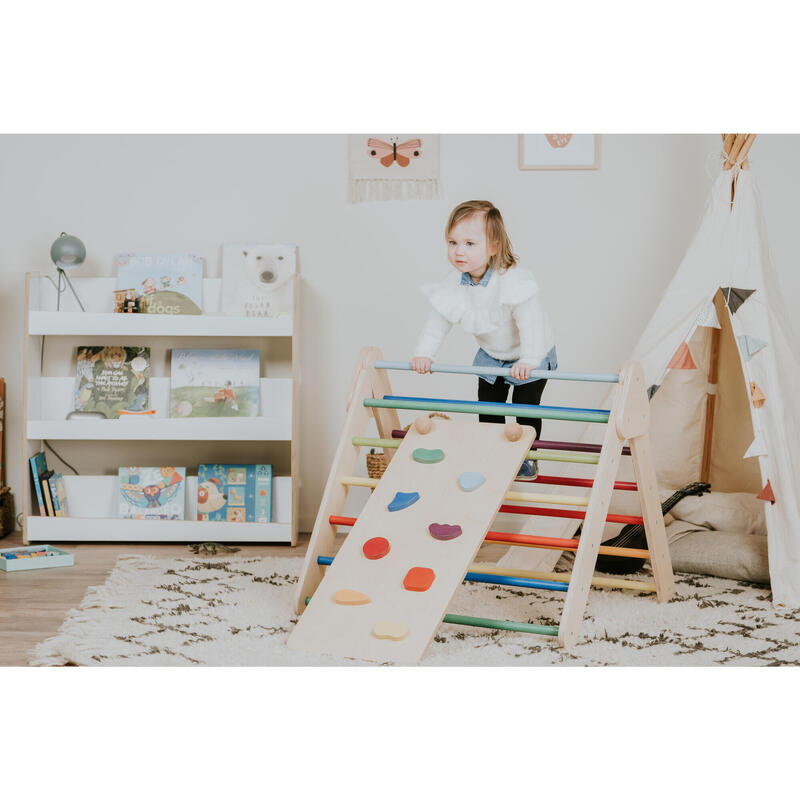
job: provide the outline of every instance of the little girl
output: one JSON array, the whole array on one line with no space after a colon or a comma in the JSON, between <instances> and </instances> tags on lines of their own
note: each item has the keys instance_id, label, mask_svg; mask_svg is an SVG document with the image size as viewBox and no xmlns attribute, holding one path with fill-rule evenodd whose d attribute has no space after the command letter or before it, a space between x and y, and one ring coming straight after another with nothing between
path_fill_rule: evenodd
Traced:
<instances>
[{"instance_id":1,"label":"little girl","mask_svg":"<svg viewBox=\"0 0 800 800\"><path fill-rule=\"evenodd\" d=\"M556 348L549 319L542 306L538 284L531 273L515 267L517 263L499 210L489 201L468 201L457 206L451 213L446 226L447 256L455 270L442 281L421 287L433 307L421 332L414 351L412 366L420 374L428 373L435 355L454 323L460 323L464 330L475 335L479 348L473 362L474 366L511 367L511 377L480 376L478 380L478 401L507 403L509 386L513 386L512 403L538 405L547 380L530 378L531 370L557 370ZM536 462L524 461L517 480L534 480L537 474ZM519 424L534 425L537 440L541 434L542 420L517 417ZM480 422L504 423L505 417L479 414Z\"/></svg>"}]
</instances>

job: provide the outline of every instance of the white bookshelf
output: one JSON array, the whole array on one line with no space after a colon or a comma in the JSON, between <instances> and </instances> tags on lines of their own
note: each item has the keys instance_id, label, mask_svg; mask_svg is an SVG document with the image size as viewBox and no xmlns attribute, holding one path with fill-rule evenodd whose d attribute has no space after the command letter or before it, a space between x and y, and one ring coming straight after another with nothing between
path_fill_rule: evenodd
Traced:
<instances>
[{"instance_id":1,"label":"white bookshelf","mask_svg":"<svg viewBox=\"0 0 800 800\"><path fill-rule=\"evenodd\" d=\"M30 482L28 458L44 449L51 469L63 471L70 518L41 516L32 488L24 494L23 514L24 542L57 541L195 541L297 543L298 490L297 465L297 278L293 317L272 319L225 316L219 312L221 285L220 279L203 280L203 315L113 314L114 278L71 278L86 310L82 313L68 289L61 297L61 310L56 310L56 289L45 276L30 272L26 277L23 455L28 486ZM170 418L169 413L170 378L161 375L150 378L150 408L156 410L154 415L125 417L115 420L66 417L72 407L74 387L74 349L88 343L157 345L165 352L175 348L209 347L240 348L242 339L268 344L269 339L283 339L291 350L291 363L281 371L262 361L260 388L260 416L236 418ZM283 463L289 466L273 478L273 514L271 524L196 521L197 464L175 464L187 468L185 521L117 519L117 467L128 464L155 465L126 457L135 442L191 442L204 453L199 463ZM85 454L103 442L112 443L115 465L105 465L107 474L72 476L43 445L43 441L68 443ZM45 339L49 347L55 336L59 353L72 352L70 367L58 375L42 356ZM259 457L240 460L214 456L231 443L246 443Z\"/></svg>"}]
</instances>

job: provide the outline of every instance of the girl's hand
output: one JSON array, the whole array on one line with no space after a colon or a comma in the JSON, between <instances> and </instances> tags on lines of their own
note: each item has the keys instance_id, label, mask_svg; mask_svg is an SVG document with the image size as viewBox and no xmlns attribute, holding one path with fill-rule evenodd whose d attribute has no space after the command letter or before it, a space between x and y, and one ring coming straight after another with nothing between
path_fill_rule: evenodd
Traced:
<instances>
[{"instance_id":1,"label":"girl's hand","mask_svg":"<svg viewBox=\"0 0 800 800\"><path fill-rule=\"evenodd\" d=\"M532 367L527 363L518 361L511 366L511 377L518 380L527 380L529 379Z\"/></svg>"},{"instance_id":2,"label":"girl's hand","mask_svg":"<svg viewBox=\"0 0 800 800\"><path fill-rule=\"evenodd\" d=\"M424 357L414 357L411 362L413 370L420 374L426 374L430 372L430 368L432 363L432 359Z\"/></svg>"}]
</instances>

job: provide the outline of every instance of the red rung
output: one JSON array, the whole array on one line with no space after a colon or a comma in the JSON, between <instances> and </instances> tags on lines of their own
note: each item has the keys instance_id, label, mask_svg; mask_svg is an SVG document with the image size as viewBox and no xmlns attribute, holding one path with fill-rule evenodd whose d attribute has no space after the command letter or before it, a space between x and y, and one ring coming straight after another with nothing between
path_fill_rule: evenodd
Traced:
<instances>
[{"instance_id":1,"label":"red rung","mask_svg":"<svg viewBox=\"0 0 800 800\"><path fill-rule=\"evenodd\" d=\"M525 514L530 515L558 517L577 519L585 519L586 512L574 510L508 505L500 505L499 513ZM606 515L606 522L611 523L636 524L644 524L643 517L635 516L612 514Z\"/></svg>"},{"instance_id":2,"label":"red rung","mask_svg":"<svg viewBox=\"0 0 800 800\"><path fill-rule=\"evenodd\" d=\"M569 486L585 487L590 488L594 485L594 481L590 479L549 476L539 475L534 482L543 484ZM613 488L616 490L631 491L638 491L638 486L635 482L616 481Z\"/></svg>"},{"instance_id":3,"label":"red rung","mask_svg":"<svg viewBox=\"0 0 800 800\"><path fill-rule=\"evenodd\" d=\"M493 531L489 531L486 536L486 541L539 545L561 549L577 549L578 539L560 539L545 537L540 537L522 534L517 534ZM358 518L331 515L328 522L332 525L353 526Z\"/></svg>"}]
</instances>

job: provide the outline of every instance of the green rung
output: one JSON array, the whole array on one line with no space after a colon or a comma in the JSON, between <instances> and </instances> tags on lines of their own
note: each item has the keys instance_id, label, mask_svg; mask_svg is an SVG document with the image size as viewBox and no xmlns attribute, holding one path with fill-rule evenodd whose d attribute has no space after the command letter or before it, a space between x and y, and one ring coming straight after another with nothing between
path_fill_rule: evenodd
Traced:
<instances>
[{"instance_id":1,"label":"green rung","mask_svg":"<svg viewBox=\"0 0 800 800\"><path fill-rule=\"evenodd\" d=\"M558 627L533 624L462 615L445 614L442 622L453 624L490 628L510 631L552 636L558 636ZM309 605L311 597L306 596L304 604Z\"/></svg>"},{"instance_id":2,"label":"green rung","mask_svg":"<svg viewBox=\"0 0 800 800\"><path fill-rule=\"evenodd\" d=\"M524 409L516 406L510 411L508 404L478 402L474 403L435 401L426 401L365 399L363 403L365 407L426 411L436 411L446 413L463 413L497 415L511 415L522 418L546 419L600 423L608 423L609 411L577 411L533 406Z\"/></svg>"}]
</instances>

